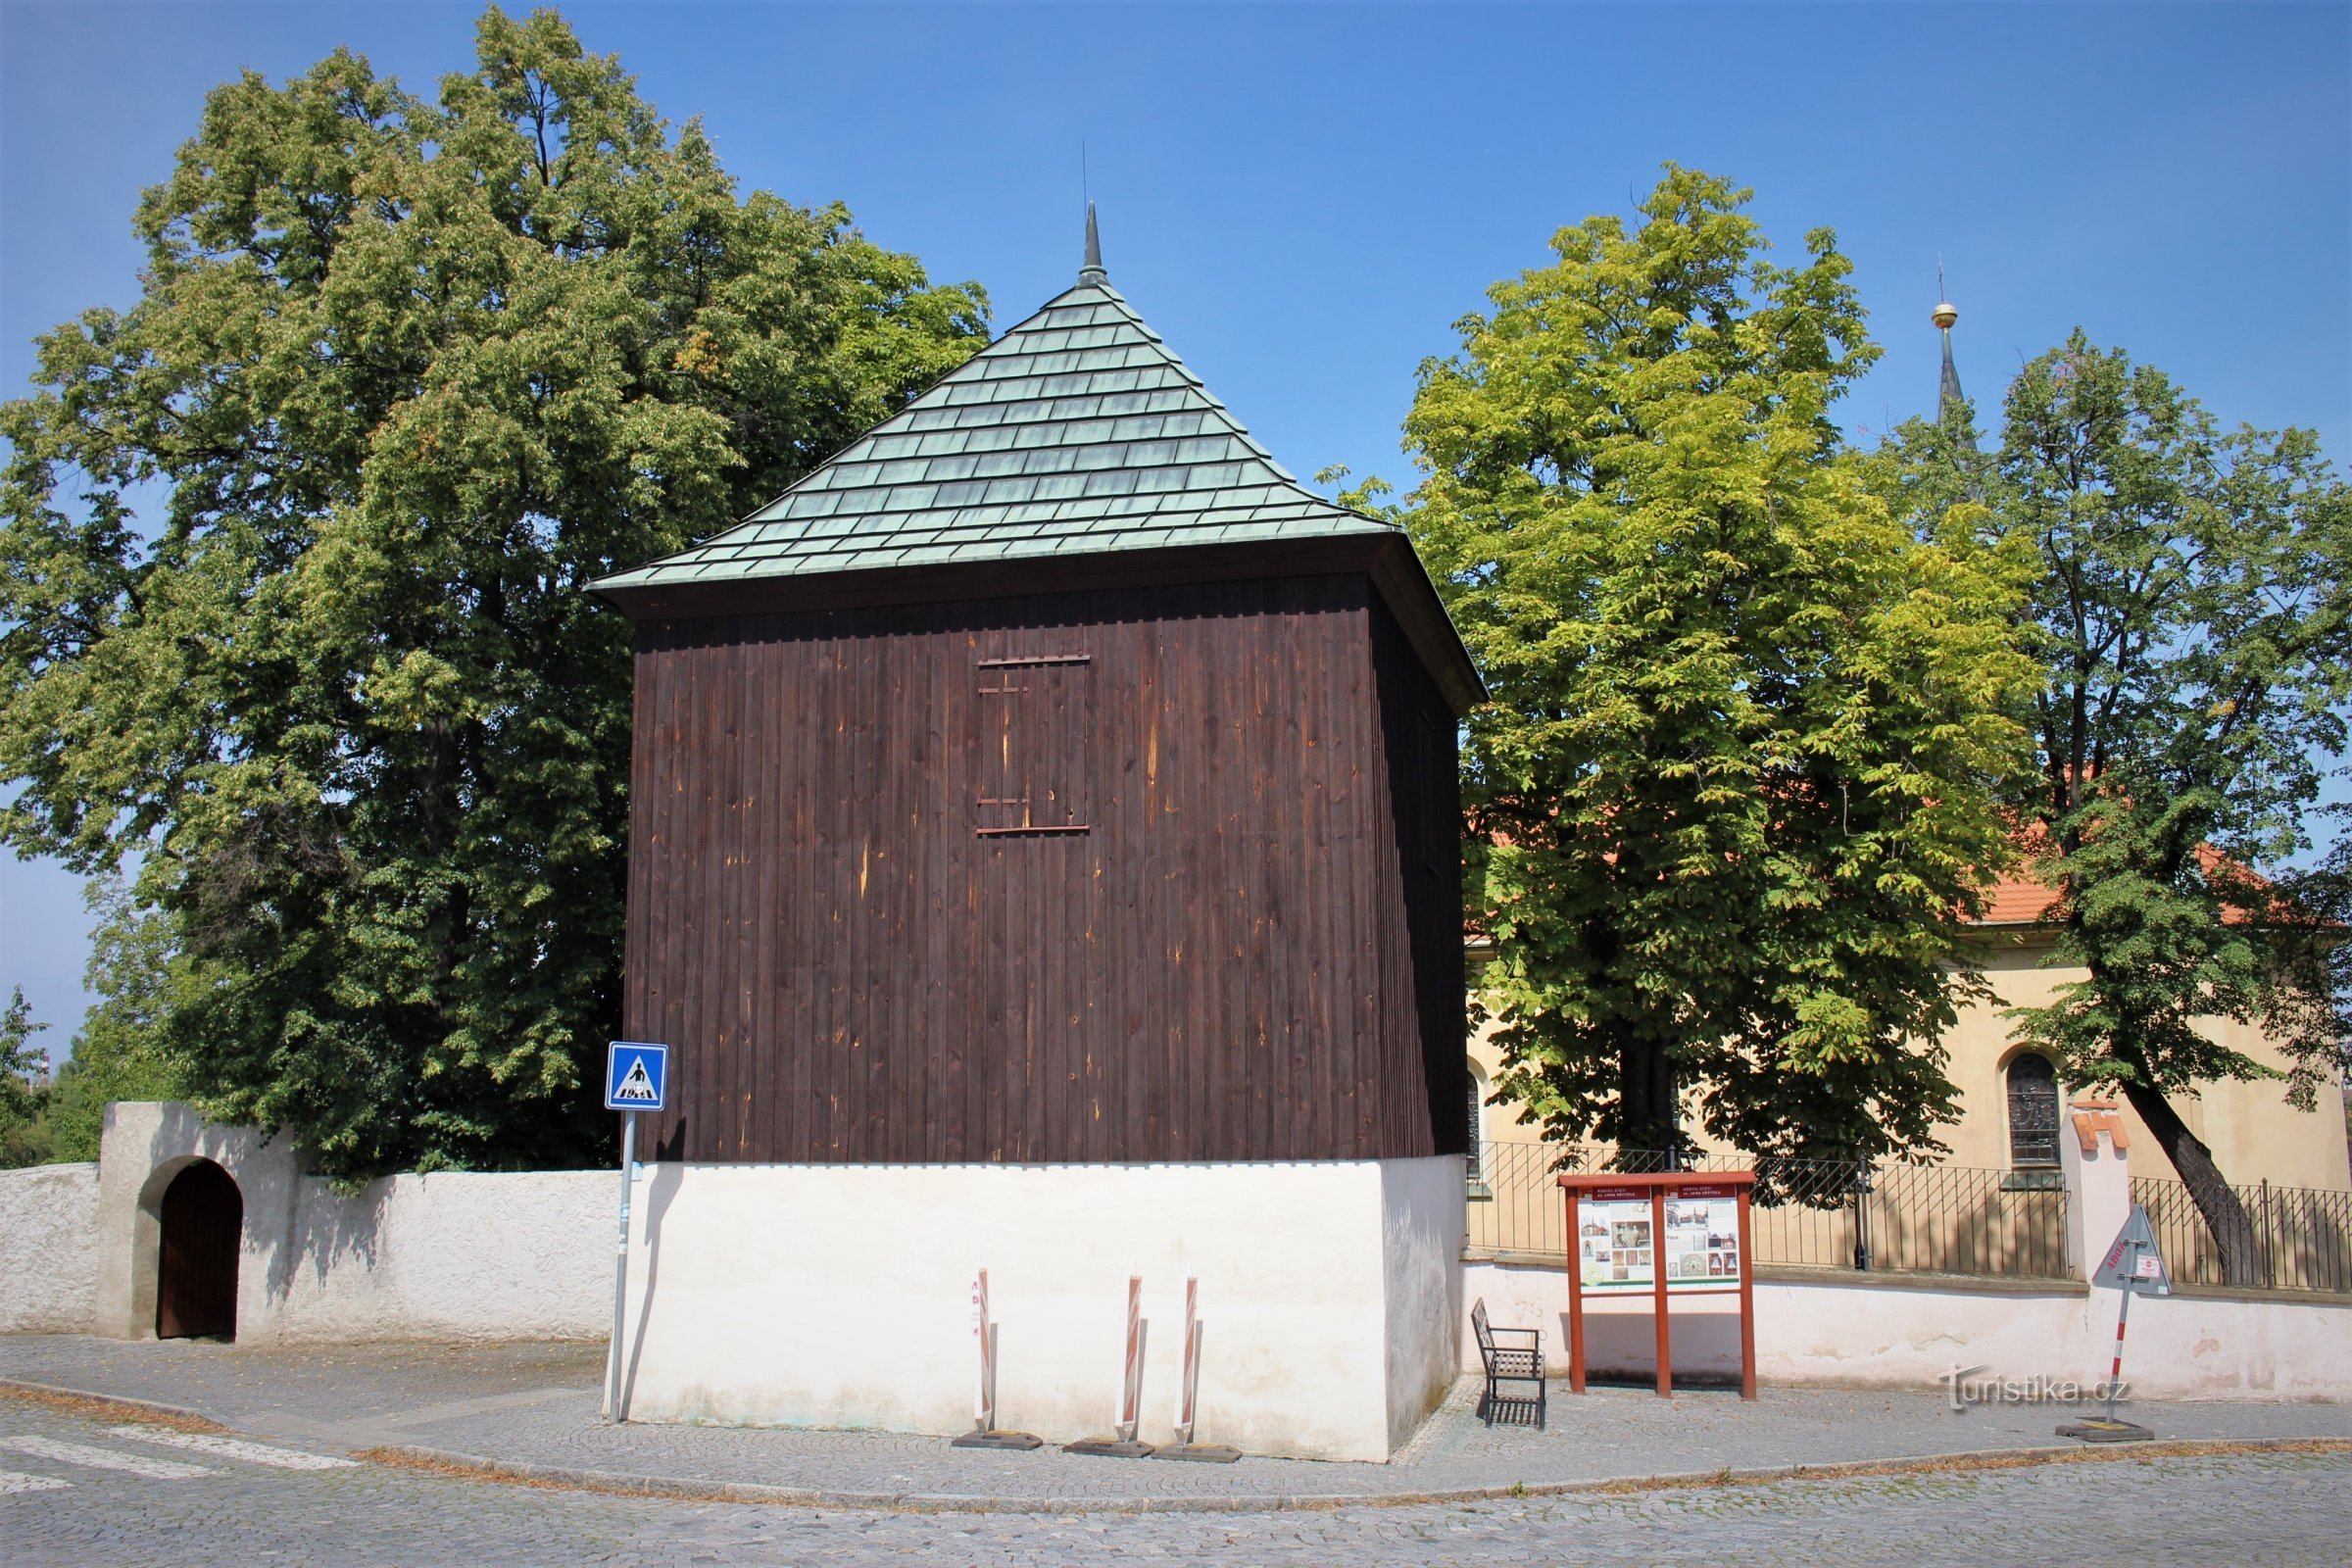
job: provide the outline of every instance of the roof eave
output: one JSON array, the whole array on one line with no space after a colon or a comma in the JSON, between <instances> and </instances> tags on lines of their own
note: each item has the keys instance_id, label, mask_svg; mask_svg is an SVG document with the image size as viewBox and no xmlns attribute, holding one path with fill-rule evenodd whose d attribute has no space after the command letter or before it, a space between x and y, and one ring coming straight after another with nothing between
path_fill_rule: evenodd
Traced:
<instances>
[{"instance_id":1,"label":"roof eave","mask_svg":"<svg viewBox=\"0 0 2352 1568\"><path fill-rule=\"evenodd\" d=\"M1401 531L1386 529L1298 539L1075 554L676 582L625 581L638 573L615 574L589 584L589 592L638 621L975 600L1037 594L1357 571L1367 575L1457 716L1486 700L1486 690L1433 585Z\"/></svg>"}]
</instances>

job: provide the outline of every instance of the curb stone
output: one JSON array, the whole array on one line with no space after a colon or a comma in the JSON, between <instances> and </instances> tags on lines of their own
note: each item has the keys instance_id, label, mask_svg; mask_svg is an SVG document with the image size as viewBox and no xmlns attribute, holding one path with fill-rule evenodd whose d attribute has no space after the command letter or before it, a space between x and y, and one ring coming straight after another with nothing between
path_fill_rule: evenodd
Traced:
<instances>
[{"instance_id":1,"label":"curb stone","mask_svg":"<svg viewBox=\"0 0 2352 1568\"><path fill-rule=\"evenodd\" d=\"M2086 1455L2081 1445L2046 1445L1853 1461L1740 1468L1454 1489L1338 1494L1307 1494L1152 1495L1129 1497L1002 1497L917 1493L865 1493L632 1475L573 1467L546 1466L416 1446L392 1446L376 1450L430 1464L460 1466L490 1476L622 1494L709 1498L743 1503L863 1508L915 1513L1120 1514L1168 1513L1251 1513L1396 1507L1659 1490L1931 1472L1951 1466L2002 1462L2110 1462L2124 1458L2190 1456L2203 1452L2292 1449L2352 1452L2352 1437L2161 1440L2118 1452L2099 1450Z\"/></svg>"}]
</instances>

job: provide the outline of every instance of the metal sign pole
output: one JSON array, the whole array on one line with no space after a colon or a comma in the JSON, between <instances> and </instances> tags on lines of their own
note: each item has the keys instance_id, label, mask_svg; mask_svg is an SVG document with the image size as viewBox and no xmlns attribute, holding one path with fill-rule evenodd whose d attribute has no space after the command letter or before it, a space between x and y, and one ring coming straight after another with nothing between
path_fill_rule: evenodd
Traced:
<instances>
[{"instance_id":1,"label":"metal sign pole","mask_svg":"<svg viewBox=\"0 0 2352 1568\"><path fill-rule=\"evenodd\" d=\"M622 1111L622 1142L614 1300L606 1415L616 1424L626 1419L622 1405L622 1373L626 1280L635 1142L636 1111Z\"/></svg>"},{"instance_id":2,"label":"metal sign pole","mask_svg":"<svg viewBox=\"0 0 2352 1568\"><path fill-rule=\"evenodd\" d=\"M2143 1205L2133 1204L2124 1226L2089 1280L2093 1289L2106 1288L2121 1291L2114 1352L2107 1381L2106 1415L2058 1426L2056 1435L2090 1442L2144 1442L2154 1436L2148 1428L2115 1418L2115 1409L2121 1394L2121 1367L2132 1297L2143 1291L2157 1296L2170 1295L2172 1283Z\"/></svg>"},{"instance_id":3,"label":"metal sign pole","mask_svg":"<svg viewBox=\"0 0 2352 1568\"><path fill-rule=\"evenodd\" d=\"M2135 1239L2131 1245L2126 1264L2126 1284L2123 1290L2115 1347L2108 1385L2105 1419L2113 1423L2118 1389L2120 1382L2120 1370L2130 1304L2135 1290L2129 1281L2135 1276L2139 1248Z\"/></svg>"},{"instance_id":4,"label":"metal sign pole","mask_svg":"<svg viewBox=\"0 0 2352 1568\"><path fill-rule=\"evenodd\" d=\"M604 1098L605 1107L621 1112L623 1118L613 1316L605 1411L607 1418L616 1423L626 1420L623 1369L627 1257L630 1241L630 1209L635 1171L636 1111L643 1110L662 1111L666 1106L668 1046L659 1043L615 1041L609 1044Z\"/></svg>"}]
</instances>

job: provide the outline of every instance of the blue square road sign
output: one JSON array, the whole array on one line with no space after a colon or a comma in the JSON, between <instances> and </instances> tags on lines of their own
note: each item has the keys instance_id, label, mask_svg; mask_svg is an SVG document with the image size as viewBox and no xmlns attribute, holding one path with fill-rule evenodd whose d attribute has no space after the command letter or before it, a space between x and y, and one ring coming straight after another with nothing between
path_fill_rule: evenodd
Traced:
<instances>
[{"instance_id":1,"label":"blue square road sign","mask_svg":"<svg viewBox=\"0 0 2352 1568\"><path fill-rule=\"evenodd\" d=\"M659 1044L618 1041L610 1042L605 1098L607 1109L662 1111L665 1106L667 1046Z\"/></svg>"}]
</instances>

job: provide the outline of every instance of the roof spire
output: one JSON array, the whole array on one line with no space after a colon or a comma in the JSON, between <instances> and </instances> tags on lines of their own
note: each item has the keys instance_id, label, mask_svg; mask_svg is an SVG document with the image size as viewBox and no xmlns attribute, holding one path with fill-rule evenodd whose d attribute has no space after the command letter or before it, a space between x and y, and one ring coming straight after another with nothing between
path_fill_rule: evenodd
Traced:
<instances>
[{"instance_id":1,"label":"roof spire","mask_svg":"<svg viewBox=\"0 0 2352 1568\"><path fill-rule=\"evenodd\" d=\"M1107 277L1102 260L1098 225L1094 204L1090 200L1087 205L1086 232L1084 262L1079 277L1080 285L1106 285Z\"/></svg>"},{"instance_id":2,"label":"roof spire","mask_svg":"<svg viewBox=\"0 0 2352 1568\"><path fill-rule=\"evenodd\" d=\"M1938 303L1932 313L1932 319L1940 331L1942 355L1936 416L1938 423L1948 419L1961 410L1965 401L1953 360L1950 331L1959 314L1944 296L1943 267L1938 258Z\"/></svg>"}]
</instances>

